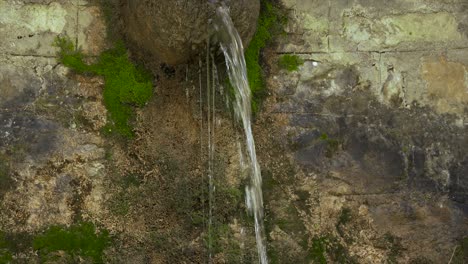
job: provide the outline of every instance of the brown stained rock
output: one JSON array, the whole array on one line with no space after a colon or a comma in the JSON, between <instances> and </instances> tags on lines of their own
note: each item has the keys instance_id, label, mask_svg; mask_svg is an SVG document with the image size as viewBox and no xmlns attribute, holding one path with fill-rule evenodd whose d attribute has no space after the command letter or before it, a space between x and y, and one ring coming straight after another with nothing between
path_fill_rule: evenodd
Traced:
<instances>
[{"instance_id":1,"label":"brown stained rock","mask_svg":"<svg viewBox=\"0 0 468 264\"><path fill-rule=\"evenodd\" d=\"M421 74L423 78L427 83L427 94L429 101L433 102L436 110L440 113L449 113L462 114L468 102L467 72L468 70L467 66L460 63L448 61L445 57L442 56L438 59L427 59L422 63L421 70Z\"/></svg>"},{"instance_id":2,"label":"brown stained rock","mask_svg":"<svg viewBox=\"0 0 468 264\"><path fill-rule=\"evenodd\" d=\"M45 161L28 159L21 163L15 159L15 176L18 186L4 197L2 208L2 216L5 217L1 223L3 227L13 232L34 231L40 230L50 225L62 224L66 225L72 223L77 217L86 216L90 213L97 215L101 202L104 192L101 187L104 166L102 162L104 155L103 143L102 139L91 134L81 134L61 129L60 149L48 155Z\"/></svg>"},{"instance_id":3,"label":"brown stained rock","mask_svg":"<svg viewBox=\"0 0 468 264\"><path fill-rule=\"evenodd\" d=\"M81 7L78 14L79 27L78 38L78 46L83 49L83 52L87 55L92 55L97 56L109 46L106 39L106 25L103 12L100 7L94 6L90 6L88 7Z\"/></svg>"},{"instance_id":4,"label":"brown stained rock","mask_svg":"<svg viewBox=\"0 0 468 264\"><path fill-rule=\"evenodd\" d=\"M184 63L204 49L210 31L209 20L214 18L215 6L211 4L206 0L197 0L193 1L179 0L136 0L132 1L127 1L123 8L123 18L125 22L125 32L128 40L135 45L134 50L137 51L141 49L166 63L174 65ZM242 38L245 46L246 46L255 32L257 20L260 8L260 1L256 0L238 0L226 2L231 9L231 13L234 23Z\"/></svg>"}]
</instances>

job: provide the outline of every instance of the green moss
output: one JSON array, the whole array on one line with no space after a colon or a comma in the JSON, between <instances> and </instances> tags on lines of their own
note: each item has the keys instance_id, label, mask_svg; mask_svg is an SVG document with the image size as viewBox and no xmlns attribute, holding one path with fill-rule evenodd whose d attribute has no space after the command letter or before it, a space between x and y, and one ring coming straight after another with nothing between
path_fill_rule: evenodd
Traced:
<instances>
[{"instance_id":1,"label":"green moss","mask_svg":"<svg viewBox=\"0 0 468 264\"><path fill-rule=\"evenodd\" d=\"M304 61L296 55L292 55L286 54L287 55L282 55L279 60L278 63L281 68L286 70L290 72L297 71L299 68L299 66L303 65Z\"/></svg>"},{"instance_id":2,"label":"green moss","mask_svg":"<svg viewBox=\"0 0 468 264\"><path fill-rule=\"evenodd\" d=\"M312 240L312 244L310 256L310 259L313 260L313 263L321 264L325 264L327 263L326 258L326 248L327 242L326 237L314 237Z\"/></svg>"},{"instance_id":3,"label":"green moss","mask_svg":"<svg viewBox=\"0 0 468 264\"><path fill-rule=\"evenodd\" d=\"M254 114L258 109L258 105L262 97L265 97L265 85L262 68L260 61L262 48L265 48L274 35L279 32L278 28L285 22L285 17L281 15L280 9L267 0L261 0L261 9L256 32L245 52L245 56L247 68L247 74L251 91L253 96L252 107Z\"/></svg>"},{"instance_id":4,"label":"green moss","mask_svg":"<svg viewBox=\"0 0 468 264\"><path fill-rule=\"evenodd\" d=\"M33 242L33 248L38 251L42 260L45 261L54 256L53 254L59 251L62 251L75 258L79 256L88 258L94 262L92 263L103 263L102 255L104 250L110 243L110 239L107 231L105 231L98 233L92 223L85 222L78 225L74 225L68 228L57 226L52 226L42 234L36 237Z\"/></svg>"},{"instance_id":5,"label":"green moss","mask_svg":"<svg viewBox=\"0 0 468 264\"><path fill-rule=\"evenodd\" d=\"M13 258L10 252L7 251L3 252L1 248L0 251L0 264L7 264L12 262Z\"/></svg>"},{"instance_id":6,"label":"green moss","mask_svg":"<svg viewBox=\"0 0 468 264\"><path fill-rule=\"evenodd\" d=\"M131 208L130 201L131 197L127 197L129 196L127 192L123 191L114 196L109 205L109 208L112 213L118 216L123 216L127 215L130 211L130 206Z\"/></svg>"},{"instance_id":7,"label":"green moss","mask_svg":"<svg viewBox=\"0 0 468 264\"><path fill-rule=\"evenodd\" d=\"M344 225L348 223L351 219L351 210L348 208L343 208L340 213L340 214L337 225Z\"/></svg>"},{"instance_id":8,"label":"green moss","mask_svg":"<svg viewBox=\"0 0 468 264\"><path fill-rule=\"evenodd\" d=\"M121 184L123 188L127 189L132 186L138 187L141 183L141 179L140 181L141 176L134 174L130 174L125 176L121 179Z\"/></svg>"},{"instance_id":9,"label":"green moss","mask_svg":"<svg viewBox=\"0 0 468 264\"><path fill-rule=\"evenodd\" d=\"M352 264L357 263L356 259L350 256L348 252L344 246L340 244L337 238L329 235L322 236L315 236L312 240L312 246L308 258L310 260L314 263L322 264L326 264L328 259L333 263Z\"/></svg>"},{"instance_id":10,"label":"green moss","mask_svg":"<svg viewBox=\"0 0 468 264\"><path fill-rule=\"evenodd\" d=\"M2 232L0 232L0 264L6 264L11 263L11 262L13 259L13 257L9 249L9 246L7 240L6 242L5 234Z\"/></svg>"},{"instance_id":11,"label":"green moss","mask_svg":"<svg viewBox=\"0 0 468 264\"><path fill-rule=\"evenodd\" d=\"M351 214L351 210L348 208L343 208L340 213L336 226L337 231L341 237L345 238L345 241L349 243L353 240L349 237L345 237L345 233L343 229L343 226L347 224L351 219L352 215Z\"/></svg>"},{"instance_id":12,"label":"green moss","mask_svg":"<svg viewBox=\"0 0 468 264\"><path fill-rule=\"evenodd\" d=\"M238 242L235 237L229 225L221 223L215 223L211 229L206 233L204 237L205 247L213 254L224 253L222 254L226 257L227 263L240 263L242 260L242 255L243 253Z\"/></svg>"},{"instance_id":13,"label":"green moss","mask_svg":"<svg viewBox=\"0 0 468 264\"><path fill-rule=\"evenodd\" d=\"M387 258L388 263L398 263L397 259L401 254L404 249L401 243L401 238L399 238L395 236L390 233L386 233L383 237L383 242L385 243L386 247L388 250L388 260Z\"/></svg>"},{"instance_id":14,"label":"green moss","mask_svg":"<svg viewBox=\"0 0 468 264\"><path fill-rule=\"evenodd\" d=\"M327 148L325 152L325 156L329 158L332 158L339 150L339 149L341 142L338 140L330 138L329 137L326 133L323 133L319 138L327 143Z\"/></svg>"},{"instance_id":15,"label":"green moss","mask_svg":"<svg viewBox=\"0 0 468 264\"><path fill-rule=\"evenodd\" d=\"M0 155L0 198L8 191L10 190L14 183L11 177L10 172L10 165L7 158L2 155Z\"/></svg>"},{"instance_id":16,"label":"green moss","mask_svg":"<svg viewBox=\"0 0 468 264\"><path fill-rule=\"evenodd\" d=\"M275 249L271 244L267 249L267 253L268 259L271 264L277 264L281 263L280 261L281 257L280 253L275 250Z\"/></svg>"},{"instance_id":17,"label":"green moss","mask_svg":"<svg viewBox=\"0 0 468 264\"><path fill-rule=\"evenodd\" d=\"M456 264L468 263L468 237L465 237L465 238L461 240L459 244L456 246L454 256L451 263Z\"/></svg>"},{"instance_id":18,"label":"green moss","mask_svg":"<svg viewBox=\"0 0 468 264\"><path fill-rule=\"evenodd\" d=\"M280 229L289 234L291 234L295 236L299 236L306 229L298 211L294 205L288 205L286 209L286 213L284 217L282 218L276 218L274 222L276 224L277 224Z\"/></svg>"},{"instance_id":19,"label":"green moss","mask_svg":"<svg viewBox=\"0 0 468 264\"><path fill-rule=\"evenodd\" d=\"M0 264L15 263L24 263L17 261L12 261L14 260L13 256L22 253L29 251L31 249L32 241L32 236L27 233L7 233L0 231Z\"/></svg>"},{"instance_id":20,"label":"green moss","mask_svg":"<svg viewBox=\"0 0 468 264\"><path fill-rule=\"evenodd\" d=\"M6 240L5 235L4 233L0 231L0 248L2 249L7 248L8 244Z\"/></svg>"},{"instance_id":21,"label":"green moss","mask_svg":"<svg viewBox=\"0 0 468 264\"><path fill-rule=\"evenodd\" d=\"M320 137L321 140L327 141L329 138L327 134L326 133L322 133Z\"/></svg>"},{"instance_id":22,"label":"green moss","mask_svg":"<svg viewBox=\"0 0 468 264\"><path fill-rule=\"evenodd\" d=\"M113 156L114 156L112 149L109 147L107 147L105 151L105 160L109 162L113 160Z\"/></svg>"},{"instance_id":23,"label":"green moss","mask_svg":"<svg viewBox=\"0 0 468 264\"><path fill-rule=\"evenodd\" d=\"M86 64L84 61L84 55L78 50L74 46L71 40L65 37L58 37L55 41L54 45L60 48L58 55L61 63L77 72L81 74L91 74L103 76L105 81L104 95L103 93L104 103L109 113L110 123L106 125L104 132L113 134L115 132L126 137L133 137L133 131L128 121L133 117L132 106L141 107L148 102L152 95L152 78L150 74L140 67L135 66L128 58L126 49L123 42L117 42L113 48L102 53L95 64Z\"/></svg>"}]
</instances>

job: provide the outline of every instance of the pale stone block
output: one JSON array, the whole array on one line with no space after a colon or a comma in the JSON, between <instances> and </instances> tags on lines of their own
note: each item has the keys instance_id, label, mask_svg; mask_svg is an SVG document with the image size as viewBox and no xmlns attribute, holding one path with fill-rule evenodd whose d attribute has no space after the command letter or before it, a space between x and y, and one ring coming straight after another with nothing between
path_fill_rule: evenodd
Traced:
<instances>
[{"instance_id":1,"label":"pale stone block","mask_svg":"<svg viewBox=\"0 0 468 264\"><path fill-rule=\"evenodd\" d=\"M403 88L404 98L403 105L410 107L414 104L431 107L440 114L450 113L451 114L464 115L464 110L468 101L468 65L461 58L468 55L468 50L463 51L459 50L448 55L444 52L395 52L382 54L381 65L381 77L382 81L381 90L381 99L385 100L383 93L387 89L393 89L399 85Z\"/></svg>"},{"instance_id":2,"label":"pale stone block","mask_svg":"<svg viewBox=\"0 0 468 264\"><path fill-rule=\"evenodd\" d=\"M0 35L3 39L0 43L0 53L23 55L54 56L56 52L56 48L52 46L55 38L61 34L65 34L74 39L76 38L76 19L77 9L73 2L64 3L52 2L48 4L32 3L22 3L3 0L0 0Z\"/></svg>"},{"instance_id":3,"label":"pale stone block","mask_svg":"<svg viewBox=\"0 0 468 264\"><path fill-rule=\"evenodd\" d=\"M339 1L332 5L330 20L330 51L414 51L421 50L466 47L468 43L468 36L462 32L463 12L463 2L448 3L421 1L416 0L397 3L390 1L356 1Z\"/></svg>"}]
</instances>

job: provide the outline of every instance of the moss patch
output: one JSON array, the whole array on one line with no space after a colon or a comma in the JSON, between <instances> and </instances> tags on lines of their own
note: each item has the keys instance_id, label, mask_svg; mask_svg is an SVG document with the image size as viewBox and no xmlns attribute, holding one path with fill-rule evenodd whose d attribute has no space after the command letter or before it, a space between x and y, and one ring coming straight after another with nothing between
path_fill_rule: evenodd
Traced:
<instances>
[{"instance_id":1,"label":"moss patch","mask_svg":"<svg viewBox=\"0 0 468 264\"><path fill-rule=\"evenodd\" d=\"M331 263L336 263L351 264L358 263L354 257L351 257L345 247L339 242L337 238L327 235L324 236L315 236L312 240L312 246L310 250L309 259L313 261L313 263L326 264L328 259L332 261Z\"/></svg>"},{"instance_id":2,"label":"moss patch","mask_svg":"<svg viewBox=\"0 0 468 264\"><path fill-rule=\"evenodd\" d=\"M398 263L398 259L401 255L403 250L405 250L402 245L401 242L401 238L397 237L392 234L387 232L377 241L376 247L384 249L388 250L387 251L387 263Z\"/></svg>"},{"instance_id":3,"label":"moss patch","mask_svg":"<svg viewBox=\"0 0 468 264\"><path fill-rule=\"evenodd\" d=\"M297 71L299 68L299 66L303 65L304 61L296 55L291 55L287 54L281 56L278 62L278 64L281 68L286 70L290 72Z\"/></svg>"},{"instance_id":4,"label":"moss patch","mask_svg":"<svg viewBox=\"0 0 468 264\"><path fill-rule=\"evenodd\" d=\"M79 256L90 259L95 263L103 263L102 255L104 250L110 243L110 239L107 231L105 231L98 233L92 223L83 222L83 223L66 228L58 226L52 226L42 234L36 237L33 242L33 248L38 251L42 260L46 261L55 257L54 254L61 250L74 259Z\"/></svg>"},{"instance_id":5,"label":"moss patch","mask_svg":"<svg viewBox=\"0 0 468 264\"><path fill-rule=\"evenodd\" d=\"M10 263L13 259L13 257L9 249L8 248L9 246L7 240L6 242L5 234L2 232L0 232L0 264L5 264Z\"/></svg>"},{"instance_id":6,"label":"moss patch","mask_svg":"<svg viewBox=\"0 0 468 264\"><path fill-rule=\"evenodd\" d=\"M0 156L0 198L2 198L5 193L9 190L13 184L13 182L10 176L10 167L9 163L7 159L1 155Z\"/></svg>"},{"instance_id":7,"label":"moss patch","mask_svg":"<svg viewBox=\"0 0 468 264\"><path fill-rule=\"evenodd\" d=\"M339 140L330 138L326 133L323 133L319 138L327 143L327 146L325 154L326 157L331 158L339 151L341 143Z\"/></svg>"},{"instance_id":8,"label":"moss patch","mask_svg":"<svg viewBox=\"0 0 468 264\"><path fill-rule=\"evenodd\" d=\"M336 226L337 231L341 237L345 237L345 233L343 229L343 225L344 226L348 223L349 223L352 217L351 210L348 208L343 208L340 213Z\"/></svg>"},{"instance_id":9,"label":"moss patch","mask_svg":"<svg viewBox=\"0 0 468 264\"><path fill-rule=\"evenodd\" d=\"M253 96L252 107L254 114L258 109L258 105L262 97L265 97L265 85L262 67L260 63L262 49L265 48L274 35L281 31L278 29L285 23L285 16L281 15L280 9L267 0L261 0L261 9L256 32L245 52L245 56L247 68L247 74L251 91Z\"/></svg>"},{"instance_id":10,"label":"moss patch","mask_svg":"<svg viewBox=\"0 0 468 264\"><path fill-rule=\"evenodd\" d=\"M327 263L326 258L326 249L327 241L325 237L314 237L312 241L312 245L311 249L310 258L314 263L321 264L325 264Z\"/></svg>"},{"instance_id":11,"label":"moss patch","mask_svg":"<svg viewBox=\"0 0 468 264\"><path fill-rule=\"evenodd\" d=\"M105 133L117 133L126 137L133 137L133 132L129 122L133 115L132 106L142 107L148 102L152 95L153 86L151 75L141 67L137 67L129 60L126 49L123 42L117 42L113 48L101 53L96 64L86 64L84 61L84 55L78 50L76 50L71 40L65 37L58 37L54 44L61 49L58 54L60 62L66 66L81 74L91 74L103 76L105 80L105 85L103 97L105 105L109 113L110 122L105 128Z\"/></svg>"},{"instance_id":12,"label":"moss patch","mask_svg":"<svg viewBox=\"0 0 468 264\"><path fill-rule=\"evenodd\" d=\"M453 258L451 263L456 264L468 263L468 237L465 237L464 239L460 241L459 245L457 245Z\"/></svg>"}]
</instances>

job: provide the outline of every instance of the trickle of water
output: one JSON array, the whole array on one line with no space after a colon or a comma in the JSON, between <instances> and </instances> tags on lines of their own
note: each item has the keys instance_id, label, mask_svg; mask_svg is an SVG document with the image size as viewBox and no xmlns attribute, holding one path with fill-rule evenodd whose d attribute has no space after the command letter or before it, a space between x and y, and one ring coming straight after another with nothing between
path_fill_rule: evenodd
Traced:
<instances>
[{"instance_id":1,"label":"trickle of water","mask_svg":"<svg viewBox=\"0 0 468 264\"><path fill-rule=\"evenodd\" d=\"M235 100L234 105L236 117L241 121L245 134L246 146L249 159L245 161L250 169L250 185L246 187L246 200L248 211L254 215L256 240L259 259L262 264L268 263L266 248L265 233L263 224L264 212L263 208L262 181L260 168L257 160L254 140L251 125L251 91L248 82L246 65L243 46L239 34L235 28L231 19L228 8L224 6L219 6L216 11L217 17L215 25L216 34L225 57L228 74L231 83L235 90Z\"/></svg>"}]
</instances>

